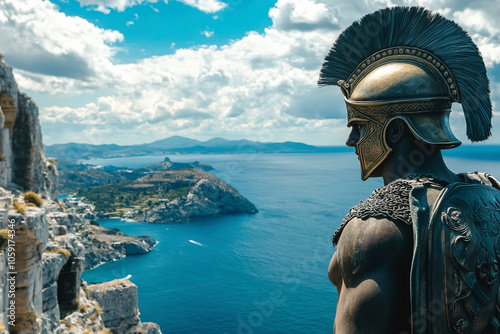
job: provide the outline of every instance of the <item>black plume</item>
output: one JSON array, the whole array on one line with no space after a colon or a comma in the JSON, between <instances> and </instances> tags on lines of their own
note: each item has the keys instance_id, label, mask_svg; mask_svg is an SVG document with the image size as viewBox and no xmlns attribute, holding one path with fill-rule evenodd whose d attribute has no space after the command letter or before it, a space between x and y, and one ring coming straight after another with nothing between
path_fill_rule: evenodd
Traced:
<instances>
[{"instance_id":1,"label":"black plume","mask_svg":"<svg viewBox=\"0 0 500 334\"><path fill-rule=\"evenodd\" d=\"M383 49L399 46L415 47L424 50L433 54L446 64L457 82L460 99L466 119L468 138L472 141L479 141L486 140L491 134L491 126L492 108L489 94L490 90L485 65L478 49L468 34L454 22L420 7L394 7L380 10L365 16L341 33L325 58L320 74L318 85L337 85L338 80L347 80L359 64L373 54Z\"/></svg>"}]
</instances>

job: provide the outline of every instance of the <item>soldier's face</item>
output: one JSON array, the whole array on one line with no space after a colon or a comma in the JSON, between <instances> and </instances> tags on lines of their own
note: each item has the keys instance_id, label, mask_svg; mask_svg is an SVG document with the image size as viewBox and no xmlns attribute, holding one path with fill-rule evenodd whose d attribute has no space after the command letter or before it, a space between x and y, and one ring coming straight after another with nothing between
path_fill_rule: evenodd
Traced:
<instances>
[{"instance_id":1,"label":"soldier's face","mask_svg":"<svg viewBox=\"0 0 500 334\"><path fill-rule=\"evenodd\" d=\"M366 131L366 122L354 121L347 125L351 127L351 132L348 137L346 141L346 145L349 147L355 147L356 149L356 154L360 155L359 154L357 144L361 139L365 133Z\"/></svg>"},{"instance_id":2,"label":"soldier's face","mask_svg":"<svg viewBox=\"0 0 500 334\"><path fill-rule=\"evenodd\" d=\"M381 176L374 171L387 156L390 151L387 148L381 135L383 132L383 124L379 122L376 122L359 118L349 120L348 124L352 129L350 134L345 144L350 147L355 147L355 152L360 162L361 174L361 179L364 180L371 176Z\"/></svg>"}]
</instances>

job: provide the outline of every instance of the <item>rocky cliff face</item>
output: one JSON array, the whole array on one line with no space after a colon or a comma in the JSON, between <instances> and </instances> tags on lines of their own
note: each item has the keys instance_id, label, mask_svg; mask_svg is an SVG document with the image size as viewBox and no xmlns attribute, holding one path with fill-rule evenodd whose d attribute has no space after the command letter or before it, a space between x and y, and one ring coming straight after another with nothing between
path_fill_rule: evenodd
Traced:
<instances>
[{"instance_id":1,"label":"rocky cliff face","mask_svg":"<svg viewBox=\"0 0 500 334\"><path fill-rule=\"evenodd\" d=\"M92 284L87 286L87 290L90 297L96 300L102 308L102 318L104 325L114 333L120 334L133 333L147 333L152 334L161 333L159 326L153 323L143 323L140 321L139 314L137 292L137 286L126 279L117 279L113 281L101 284Z\"/></svg>"},{"instance_id":2,"label":"rocky cliff face","mask_svg":"<svg viewBox=\"0 0 500 334\"><path fill-rule=\"evenodd\" d=\"M0 54L0 333L42 333L46 334L65 333L104 333L108 330L103 318L103 307L84 290L85 284L81 279L82 270L89 266L87 253L94 253L91 261L100 263L107 259L100 257L98 252L89 245L83 231L93 231L90 223L77 214L73 214L57 202L57 162L44 157L41 130L38 118L38 109L30 98L19 92L10 67L3 62ZM154 241L146 238L138 239L100 228L98 234L109 234L114 238L113 244L108 244L109 239L103 238L102 244L121 256L125 254L147 252L154 246ZM112 291L121 291L120 286L106 285L109 296L113 296L117 313L122 312L119 306L132 299L137 300L137 291L132 289L121 295ZM143 328L139 320L133 324L125 317L122 324L119 319L112 323L116 328ZM146 324L143 331L155 328L152 333L161 333L157 327ZM109 304L106 314L113 314L113 305ZM107 255L111 250L101 252Z\"/></svg>"},{"instance_id":3,"label":"rocky cliff face","mask_svg":"<svg viewBox=\"0 0 500 334\"><path fill-rule=\"evenodd\" d=\"M18 188L22 190L31 190L41 194L45 197L51 199L57 199L57 175L54 164L47 161L44 156L44 150L42 140L42 134L38 116L38 109L34 102L27 96L19 91L11 69L0 57L0 171L0 187Z\"/></svg>"}]
</instances>

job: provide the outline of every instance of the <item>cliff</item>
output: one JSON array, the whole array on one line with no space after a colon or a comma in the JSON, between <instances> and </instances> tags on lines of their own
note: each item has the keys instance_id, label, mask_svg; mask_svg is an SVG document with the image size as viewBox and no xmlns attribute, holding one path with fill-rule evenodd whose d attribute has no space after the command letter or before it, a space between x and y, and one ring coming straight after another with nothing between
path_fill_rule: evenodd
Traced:
<instances>
[{"instance_id":1,"label":"cliff","mask_svg":"<svg viewBox=\"0 0 500 334\"><path fill-rule=\"evenodd\" d=\"M58 181L57 164L55 160L45 158L37 107L31 99L19 91L11 69L1 59L0 54L0 333L102 333L108 331L103 310L96 299L84 291L85 283L80 279L83 269L110 259L114 259L129 254L149 251L155 242L149 238L135 238L126 236L116 231L95 227L77 213L72 212L57 201L58 191ZM115 293L111 291L122 291L120 286L107 286L117 306L137 297L137 291L132 289L125 294ZM141 325L138 316L132 328L125 318L123 325L118 322L117 328L128 328L134 331L142 326L152 333L160 333L159 328L149 324ZM96 245L97 249L102 249L102 256L88 239L90 232L95 234L100 246ZM113 312L113 307L109 307L108 312Z\"/></svg>"}]
</instances>

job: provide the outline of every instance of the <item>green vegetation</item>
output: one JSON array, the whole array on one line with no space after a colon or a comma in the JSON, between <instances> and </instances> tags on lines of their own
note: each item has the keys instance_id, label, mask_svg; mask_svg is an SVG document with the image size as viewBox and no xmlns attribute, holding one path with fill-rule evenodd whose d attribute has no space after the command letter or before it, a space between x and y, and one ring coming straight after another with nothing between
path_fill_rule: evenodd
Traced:
<instances>
[{"instance_id":1,"label":"green vegetation","mask_svg":"<svg viewBox=\"0 0 500 334\"><path fill-rule=\"evenodd\" d=\"M24 198L26 203L31 203L38 207L40 207L43 203L43 201L41 197L35 193L31 191L24 194Z\"/></svg>"},{"instance_id":2,"label":"green vegetation","mask_svg":"<svg viewBox=\"0 0 500 334\"><path fill-rule=\"evenodd\" d=\"M87 200L95 205L95 211L105 213L114 213L120 215L132 209L139 210L145 210L152 209L163 201L170 201L185 196L189 193L191 186L181 186L177 187L169 182L160 182L152 184L148 183L144 184L137 183L133 181L123 181L125 182L114 183L80 189L77 194L78 196L85 197Z\"/></svg>"},{"instance_id":3,"label":"green vegetation","mask_svg":"<svg viewBox=\"0 0 500 334\"><path fill-rule=\"evenodd\" d=\"M23 204L19 202L17 198L15 198L13 202L13 204L14 208L19 212L17 213L21 213L21 214L26 212L26 206Z\"/></svg>"},{"instance_id":4,"label":"green vegetation","mask_svg":"<svg viewBox=\"0 0 500 334\"><path fill-rule=\"evenodd\" d=\"M80 234L83 237L87 237L91 235L94 235L94 232L89 230L83 230L85 231L81 231Z\"/></svg>"},{"instance_id":5,"label":"green vegetation","mask_svg":"<svg viewBox=\"0 0 500 334\"><path fill-rule=\"evenodd\" d=\"M9 237L9 231L6 229L1 229L0 232L0 249L2 249L7 245Z\"/></svg>"},{"instance_id":6,"label":"green vegetation","mask_svg":"<svg viewBox=\"0 0 500 334\"><path fill-rule=\"evenodd\" d=\"M54 249L50 250L51 253L55 253L64 255L69 258L71 256L71 252L69 250L60 248L56 248L58 249Z\"/></svg>"},{"instance_id":7,"label":"green vegetation","mask_svg":"<svg viewBox=\"0 0 500 334\"><path fill-rule=\"evenodd\" d=\"M213 180L215 176L202 170L212 169L213 167L196 162L190 163L173 163L167 158L164 162L136 169L131 169L108 166L100 168L96 168L86 165L70 164L60 161L60 166L64 167L60 171L59 178L62 192L85 198L85 202L93 203L95 212L119 217L132 210L136 210L138 214L153 209L164 203L187 196L194 185L202 178ZM81 206L73 206L72 211L84 213L88 212L88 208Z\"/></svg>"}]
</instances>

